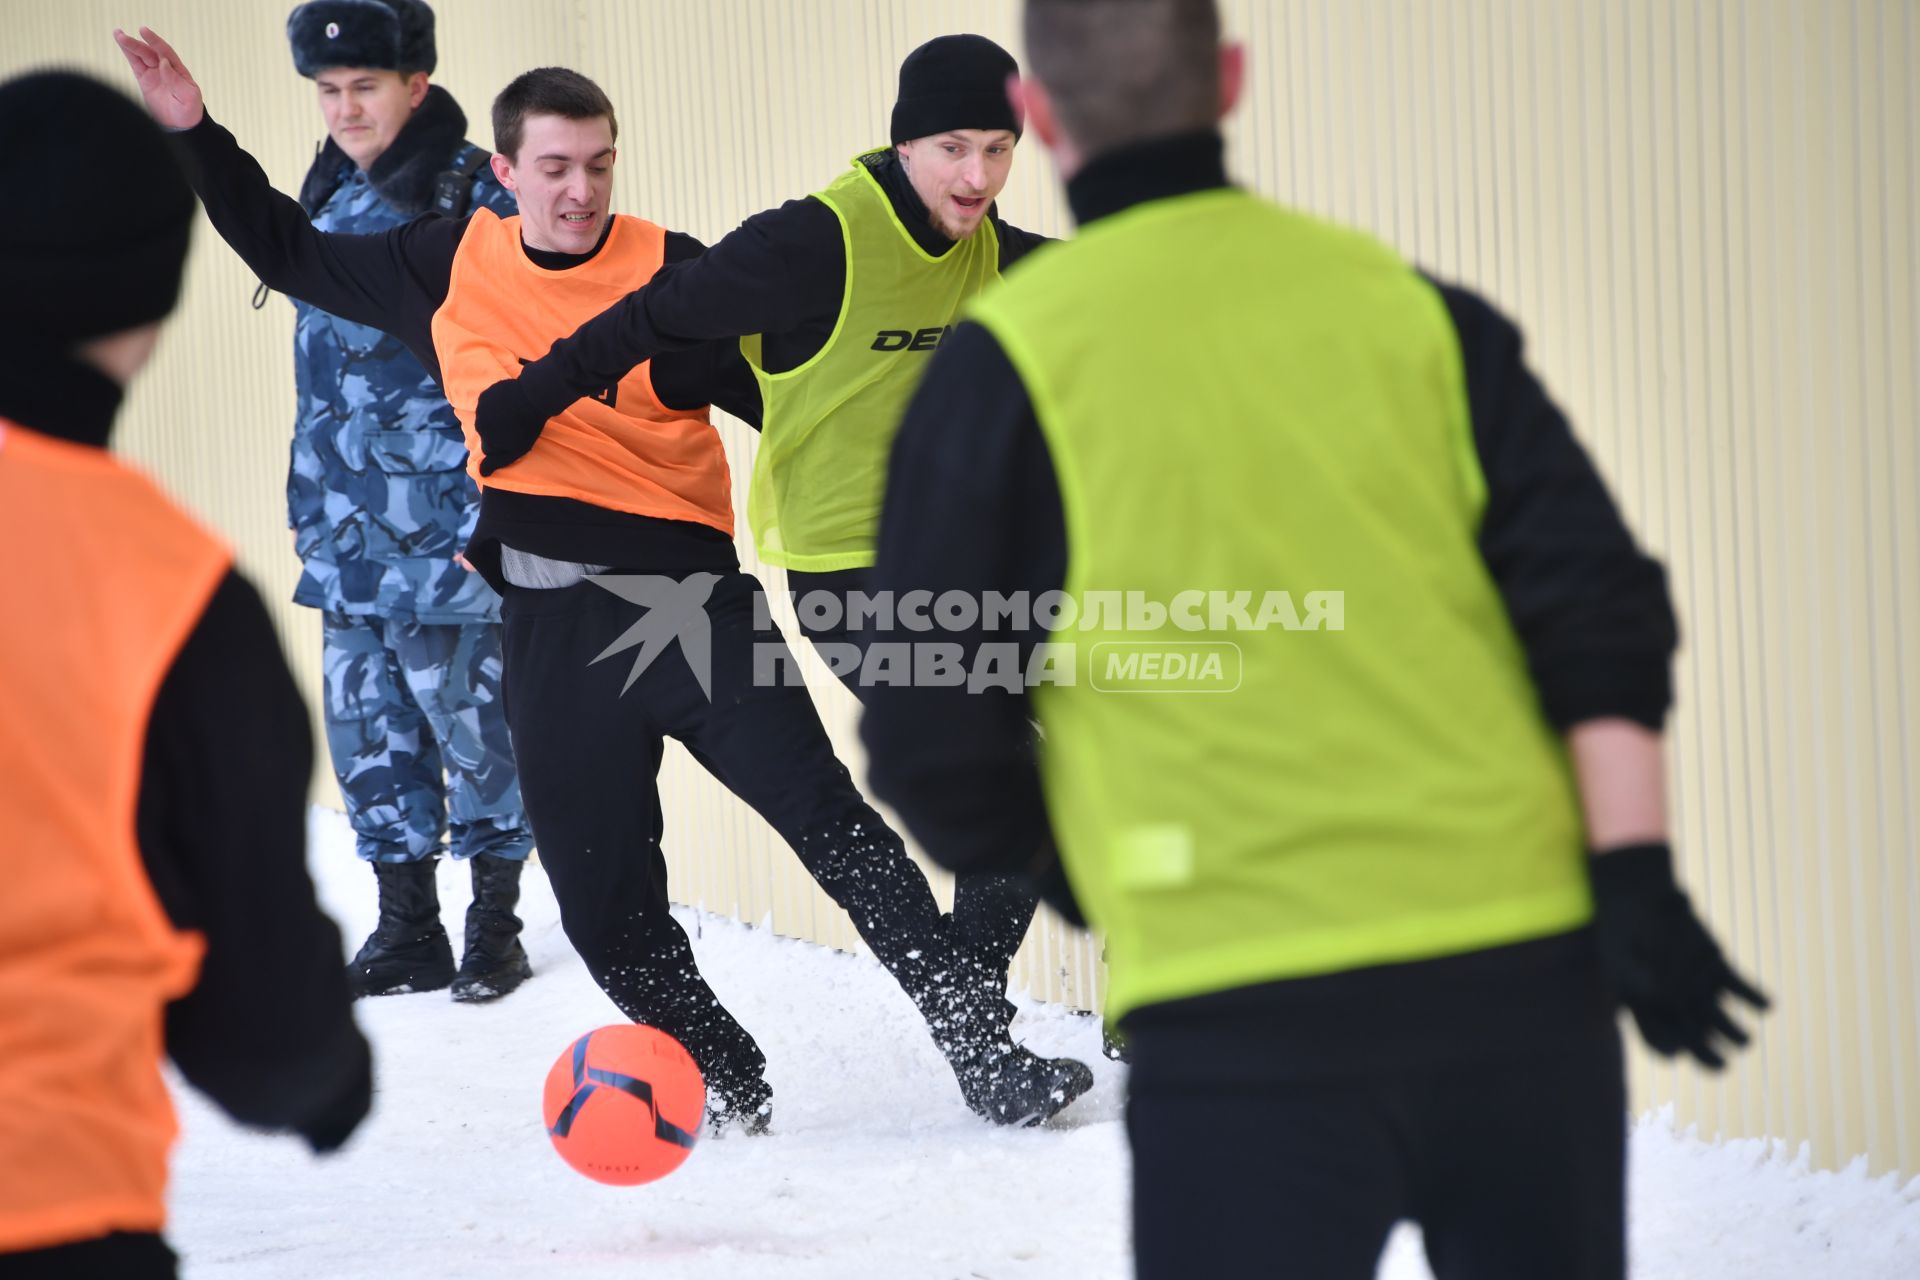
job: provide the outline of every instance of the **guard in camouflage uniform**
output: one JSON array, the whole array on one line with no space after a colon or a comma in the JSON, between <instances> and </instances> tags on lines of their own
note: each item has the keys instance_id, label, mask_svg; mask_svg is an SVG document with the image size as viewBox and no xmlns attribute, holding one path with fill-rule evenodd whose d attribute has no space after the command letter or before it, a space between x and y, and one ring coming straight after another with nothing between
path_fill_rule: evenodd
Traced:
<instances>
[{"instance_id":1,"label":"guard in camouflage uniform","mask_svg":"<svg viewBox=\"0 0 1920 1280\"><path fill-rule=\"evenodd\" d=\"M362 858L372 862L379 883L380 921L349 967L357 996L452 987L455 1000L483 1000L506 994L531 974L515 914L520 874L531 848L501 701L499 597L458 558L479 507L458 421L424 367L393 337L296 302L296 415L288 489L290 523L304 568L294 599L323 611L327 742ZM316 227L329 232L377 233L430 213L458 216L483 205L509 216L517 207L486 164L490 153L465 140L466 116L448 93L427 83L436 60L433 13L421 0L313 0L294 9L287 28L298 72L315 80L329 136L302 185L301 201ZM452 857L471 862L474 894L459 973L438 910L434 870L445 830Z\"/></svg>"}]
</instances>

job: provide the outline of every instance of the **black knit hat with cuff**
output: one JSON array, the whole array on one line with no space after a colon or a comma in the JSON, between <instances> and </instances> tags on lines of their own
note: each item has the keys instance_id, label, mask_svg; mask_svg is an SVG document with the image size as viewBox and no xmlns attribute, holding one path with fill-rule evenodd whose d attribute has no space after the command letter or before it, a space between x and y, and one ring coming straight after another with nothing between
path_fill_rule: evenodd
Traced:
<instances>
[{"instance_id":1,"label":"black knit hat with cuff","mask_svg":"<svg viewBox=\"0 0 1920 1280\"><path fill-rule=\"evenodd\" d=\"M1010 130L1018 137L1024 127L1007 96L1006 79L1019 71L1017 62L1006 50L987 38L972 34L940 36L916 48L902 63L899 75L899 90L891 121L891 142L899 143L957 129Z\"/></svg>"}]
</instances>

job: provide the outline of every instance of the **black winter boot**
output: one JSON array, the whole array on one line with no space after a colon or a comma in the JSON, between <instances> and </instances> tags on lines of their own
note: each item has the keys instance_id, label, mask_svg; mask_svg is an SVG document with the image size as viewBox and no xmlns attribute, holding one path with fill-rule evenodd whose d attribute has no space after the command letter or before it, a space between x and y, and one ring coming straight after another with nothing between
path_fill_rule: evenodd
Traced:
<instances>
[{"instance_id":1,"label":"black winter boot","mask_svg":"<svg viewBox=\"0 0 1920 1280\"><path fill-rule=\"evenodd\" d=\"M1004 1050L998 1047L970 1060L950 1060L965 1100L975 1113L996 1124L1012 1126L1034 1126L1051 1118L1094 1085L1093 1073L1085 1064L1070 1058L1044 1059L1023 1046L1010 1044Z\"/></svg>"},{"instance_id":2,"label":"black winter boot","mask_svg":"<svg viewBox=\"0 0 1920 1280\"><path fill-rule=\"evenodd\" d=\"M729 1086L723 1081L709 1081L706 1102L708 1131L715 1136L723 1136L736 1127L747 1136L761 1136L768 1132L771 1120L771 1089L764 1079L758 1077Z\"/></svg>"},{"instance_id":3,"label":"black winter boot","mask_svg":"<svg viewBox=\"0 0 1920 1280\"><path fill-rule=\"evenodd\" d=\"M406 863L377 862L373 864L378 884L380 916L377 925L348 965L349 986L354 998L435 990L448 986L455 974L450 944L439 917L435 868L437 859L430 857Z\"/></svg>"},{"instance_id":4,"label":"black winter boot","mask_svg":"<svg viewBox=\"0 0 1920 1280\"><path fill-rule=\"evenodd\" d=\"M466 916L465 947L459 970L452 983L452 999L463 1002L481 1002L496 999L513 991L533 974L520 937L522 922L513 911L518 902L523 861L478 854L471 858L473 897Z\"/></svg>"},{"instance_id":5,"label":"black winter boot","mask_svg":"<svg viewBox=\"0 0 1920 1280\"><path fill-rule=\"evenodd\" d=\"M950 943L944 950L948 962L929 975L931 982L916 998L936 1043L953 1070L965 1101L976 1114L999 1125L1030 1126L1051 1118L1094 1084L1091 1069L1075 1059L1045 1059L1012 1041L1009 1030L1014 1009L1006 994L1006 970L966 958Z\"/></svg>"}]
</instances>

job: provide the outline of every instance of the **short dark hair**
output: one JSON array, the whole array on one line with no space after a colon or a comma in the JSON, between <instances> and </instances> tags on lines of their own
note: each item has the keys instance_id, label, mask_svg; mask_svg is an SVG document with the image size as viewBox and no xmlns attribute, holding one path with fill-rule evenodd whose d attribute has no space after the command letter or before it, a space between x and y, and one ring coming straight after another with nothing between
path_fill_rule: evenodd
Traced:
<instances>
[{"instance_id":1,"label":"short dark hair","mask_svg":"<svg viewBox=\"0 0 1920 1280\"><path fill-rule=\"evenodd\" d=\"M612 102L600 87L582 74L563 67L544 67L530 70L515 78L495 99L491 108L495 151L514 161L524 137L526 118L535 115L552 115L571 120L607 119L613 140L617 140L618 126Z\"/></svg>"},{"instance_id":2,"label":"short dark hair","mask_svg":"<svg viewBox=\"0 0 1920 1280\"><path fill-rule=\"evenodd\" d=\"M1218 120L1220 20L1215 0L1026 0L1025 33L1030 70L1046 89L1060 124L1082 153L1092 155L1135 141L1213 127Z\"/></svg>"}]
</instances>

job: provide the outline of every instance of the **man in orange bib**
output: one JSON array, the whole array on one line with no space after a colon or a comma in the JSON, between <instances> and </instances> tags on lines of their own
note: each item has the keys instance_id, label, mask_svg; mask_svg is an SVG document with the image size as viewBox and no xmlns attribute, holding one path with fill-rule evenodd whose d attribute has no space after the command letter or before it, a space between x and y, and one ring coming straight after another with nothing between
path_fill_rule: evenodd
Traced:
<instances>
[{"instance_id":1,"label":"man in orange bib","mask_svg":"<svg viewBox=\"0 0 1920 1280\"><path fill-rule=\"evenodd\" d=\"M712 402L755 422L760 409L749 371L733 344L707 344L641 364L547 423L539 445L507 473L481 477L472 418L479 394L670 264L701 253L698 240L609 210L617 125L612 105L592 81L560 67L524 73L495 99L493 170L518 199L520 216L503 220L484 208L461 220L427 217L372 237L318 233L204 109L200 91L169 45L145 29L140 39L116 33L153 115L182 136L213 225L267 285L335 314L394 333L436 375L465 427L482 506L467 556L502 594L507 709L524 802L570 938L602 987L627 1016L665 1030L685 1043L706 1075L713 1121L763 1130L771 1113L764 1054L701 978L682 928L670 918L655 776L669 735L775 827L917 1004L977 1110L1003 1124L1035 1119L1034 1109L995 1101L1029 1096L1038 1060L1011 1045L995 1005L962 979L958 948L926 880L838 762L805 689L756 678L755 664L790 659L777 630L755 614L760 585L737 565L726 458L707 416Z\"/></svg>"},{"instance_id":2,"label":"man in orange bib","mask_svg":"<svg viewBox=\"0 0 1920 1280\"><path fill-rule=\"evenodd\" d=\"M365 1115L371 1098L370 1051L353 1022L337 929L318 909L305 868L305 809L312 757L307 715L258 594L234 569L230 549L106 448L125 385L145 362L177 297L195 202L158 130L124 97L83 76L55 72L0 84L0 179L38 192L0 215L0 458L0 832L0 1215L0 1275L171 1278L177 1263L164 1238L168 1156L177 1125L159 1062L167 1054L186 1078L242 1123L298 1131L317 1152L338 1148Z\"/></svg>"}]
</instances>

